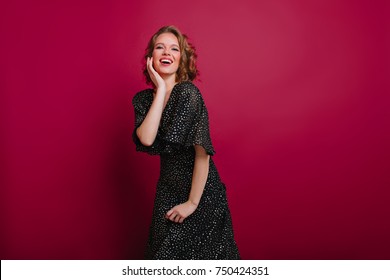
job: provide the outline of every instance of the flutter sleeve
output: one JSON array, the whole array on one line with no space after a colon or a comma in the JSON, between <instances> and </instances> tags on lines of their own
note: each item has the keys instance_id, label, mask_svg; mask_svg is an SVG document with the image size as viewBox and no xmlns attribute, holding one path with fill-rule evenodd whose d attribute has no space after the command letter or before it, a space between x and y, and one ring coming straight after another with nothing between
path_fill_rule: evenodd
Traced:
<instances>
[{"instance_id":1,"label":"flutter sleeve","mask_svg":"<svg viewBox=\"0 0 390 280\"><path fill-rule=\"evenodd\" d=\"M132 136L134 142L136 146L136 151L145 152L154 155L160 154L162 150L161 143L157 137L155 141L152 146L146 146L142 144L138 137L136 133L137 128L142 124L150 107L150 105L147 98L148 90L144 90L136 94L133 98L132 103L134 108L135 118L135 125Z\"/></svg>"},{"instance_id":2,"label":"flutter sleeve","mask_svg":"<svg viewBox=\"0 0 390 280\"><path fill-rule=\"evenodd\" d=\"M212 145L209 129L209 123L208 112L201 94L198 88L190 82L185 82L175 87L176 92L170 105L164 113L158 135L159 140L164 142L165 147L165 151L175 150L177 148L187 148L196 145L202 146L209 155L214 155L215 151Z\"/></svg>"}]
</instances>

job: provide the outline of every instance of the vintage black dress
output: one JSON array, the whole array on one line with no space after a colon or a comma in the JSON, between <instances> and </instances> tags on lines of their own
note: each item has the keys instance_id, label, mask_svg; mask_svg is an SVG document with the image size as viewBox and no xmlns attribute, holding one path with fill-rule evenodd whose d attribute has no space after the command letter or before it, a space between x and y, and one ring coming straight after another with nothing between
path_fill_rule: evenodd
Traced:
<instances>
[{"instance_id":1,"label":"vintage black dress","mask_svg":"<svg viewBox=\"0 0 390 280\"><path fill-rule=\"evenodd\" d=\"M215 152L212 145L209 132L208 114L202 97L197 87L192 82L183 82L175 85L163 112L158 132L155 141L152 146L144 146L139 140L135 132L136 128L141 125L153 101L153 89L147 89L136 94L133 99L133 104L135 112L135 126L133 137L137 151L147 152L152 155L160 155L160 175L157 185L155 200L152 219L146 252L146 259L240 259L239 253L234 238L231 218L226 197L225 185L221 181L213 161L210 156L209 173L206 184L199 204L196 210L180 224L172 222L164 217L167 211L173 207L188 200L192 179L195 152L194 145L201 145L209 155L213 155Z\"/></svg>"}]
</instances>

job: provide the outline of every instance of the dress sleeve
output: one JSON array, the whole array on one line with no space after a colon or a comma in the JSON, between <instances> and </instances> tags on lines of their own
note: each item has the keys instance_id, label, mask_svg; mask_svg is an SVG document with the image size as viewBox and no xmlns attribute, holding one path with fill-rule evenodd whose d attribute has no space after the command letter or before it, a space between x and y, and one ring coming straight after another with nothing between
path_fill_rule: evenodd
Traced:
<instances>
[{"instance_id":1,"label":"dress sleeve","mask_svg":"<svg viewBox=\"0 0 390 280\"><path fill-rule=\"evenodd\" d=\"M136 151L145 152L154 155L160 154L162 149L161 144L157 137L155 141L151 146L146 146L142 144L138 137L136 133L137 128L141 125L145 118L150 106L149 107L147 103L145 97L146 91L143 91L136 94L133 99L132 102L134 108L135 116L135 125L132 136L133 141L136 146Z\"/></svg>"},{"instance_id":2,"label":"dress sleeve","mask_svg":"<svg viewBox=\"0 0 390 280\"><path fill-rule=\"evenodd\" d=\"M191 147L195 145L201 145L209 155L214 155L215 151L212 145L209 129L209 123L208 112L201 94L197 87L193 83L187 82L180 85L177 90L176 95L164 115L162 121L157 137L161 141L165 142L164 150L168 151L176 148Z\"/></svg>"}]
</instances>

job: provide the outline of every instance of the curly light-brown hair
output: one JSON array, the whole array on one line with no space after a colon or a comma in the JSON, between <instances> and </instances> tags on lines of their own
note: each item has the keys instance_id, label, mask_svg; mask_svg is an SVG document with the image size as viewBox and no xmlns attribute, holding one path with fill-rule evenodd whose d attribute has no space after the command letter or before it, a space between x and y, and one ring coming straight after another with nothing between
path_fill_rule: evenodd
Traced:
<instances>
[{"instance_id":1,"label":"curly light-brown hair","mask_svg":"<svg viewBox=\"0 0 390 280\"><path fill-rule=\"evenodd\" d=\"M181 56L178 69L176 73L176 82L193 81L197 77L199 73L196 66L196 60L197 56L194 46L188 42L188 37L184 34L181 33L179 29L174 26L164 26L157 31L151 38L149 42L145 51L144 61L143 72L146 78L146 83L153 85L152 81L147 70L146 62L148 57L151 57L155 46L156 40L158 36L164 33L171 33L176 36L178 41L181 54Z\"/></svg>"}]
</instances>

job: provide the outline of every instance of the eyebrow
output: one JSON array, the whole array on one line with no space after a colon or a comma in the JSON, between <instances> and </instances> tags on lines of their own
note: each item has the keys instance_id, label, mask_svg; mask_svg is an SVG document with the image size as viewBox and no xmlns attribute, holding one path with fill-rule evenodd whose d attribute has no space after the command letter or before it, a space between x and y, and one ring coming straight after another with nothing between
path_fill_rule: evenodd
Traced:
<instances>
[{"instance_id":1,"label":"eyebrow","mask_svg":"<svg viewBox=\"0 0 390 280\"><path fill-rule=\"evenodd\" d=\"M160 44L165 46L165 44L160 42L155 43L155 46L160 45ZM174 46L179 48L180 47L176 44L171 44L171 46Z\"/></svg>"}]
</instances>

